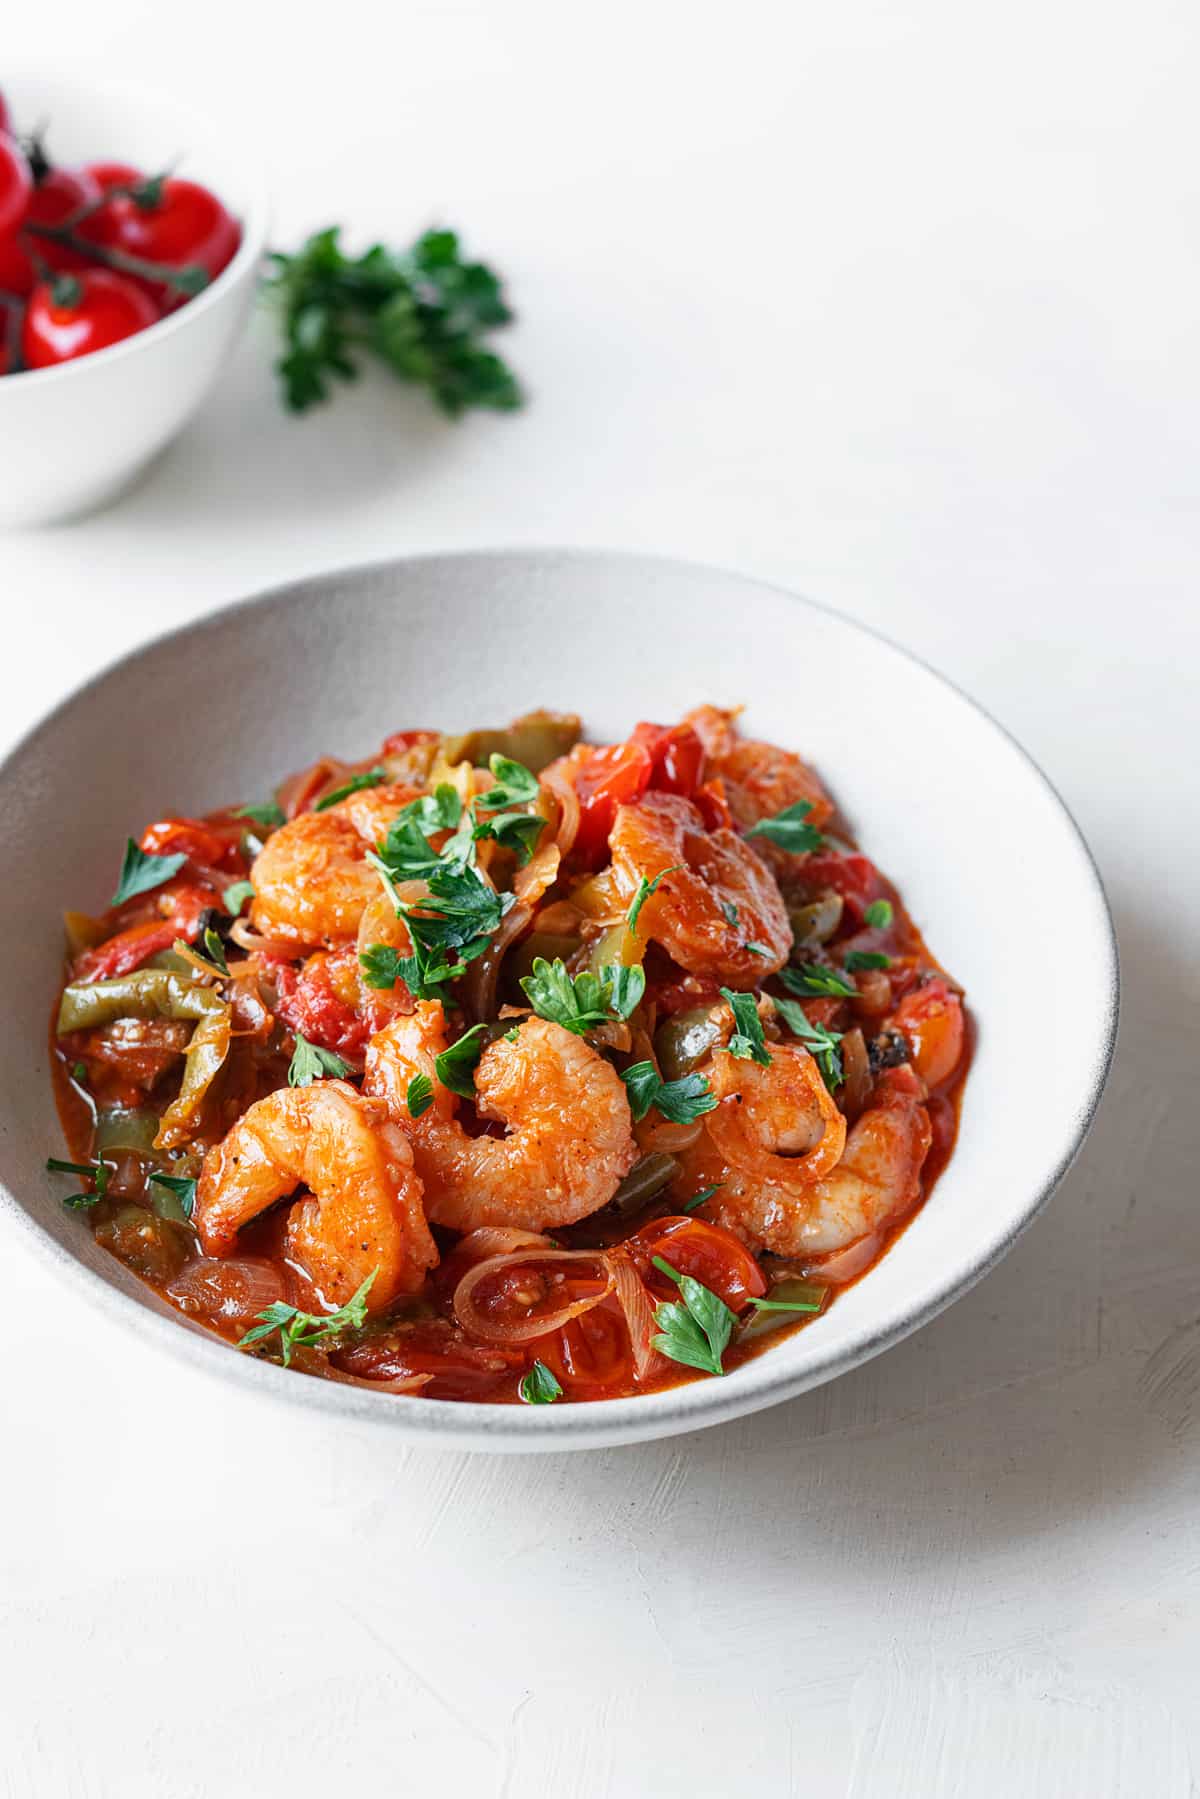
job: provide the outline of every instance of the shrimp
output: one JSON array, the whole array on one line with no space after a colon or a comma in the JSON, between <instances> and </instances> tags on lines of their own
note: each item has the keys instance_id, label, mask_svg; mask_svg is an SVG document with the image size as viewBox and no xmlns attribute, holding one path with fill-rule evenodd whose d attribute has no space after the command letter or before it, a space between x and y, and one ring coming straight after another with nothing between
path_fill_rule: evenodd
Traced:
<instances>
[{"instance_id":1,"label":"shrimp","mask_svg":"<svg viewBox=\"0 0 1200 1799\"><path fill-rule=\"evenodd\" d=\"M728 828L706 831L700 814L690 801L672 793L650 792L636 804L619 806L610 839L614 875L625 906L634 900L641 879L662 881L644 902L636 923L639 934L659 943L678 964L691 974L713 976L737 988L751 989L785 964L793 940L790 922L774 876L753 847Z\"/></svg>"},{"instance_id":2,"label":"shrimp","mask_svg":"<svg viewBox=\"0 0 1200 1799\"><path fill-rule=\"evenodd\" d=\"M457 1116L459 1099L436 1078L435 1058L446 1046L446 1022L440 1003L420 1001L414 1013L391 1022L368 1046L365 1091L385 1099L392 1117L410 1136L416 1168L424 1184L427 1215L432 1222L464 1233L485 1226L509 1226L536 1231L567 1225L605 1206L638 1156L626 1092L615 1070L591 1046L558 1025L534 1016L522 1018L514 1041L502 1037L485 1049L475 1071L476 1107L480 1117L502 1120L509 1129L505 1137L469 1136ZM417 1119L410 1116L406 1095L412 1077L425 1074L433 1083L433 1102Z\"/></svg>"},{"instance_id":3,"label":"shrimp","mask_svg":"<svg viewBox=\"0 0 1200 1799\"><path fill-rule=\"evenodd\" d=\"M378 877L365 859L367 845L348 817L333 811L303 813L272 833L251 867L250 879L256 893L249 912L252 927L265 936L294 942L299 949L322 946L331 947L354 940L362 913L379 888Z\"/></svg>"},{"instance_id":4,"label":"shrimp","mask_svg":"<svg viewBox=\"0 0 1200 1799\"><path fill-rule=\"evenodd\" d=\"M286 1254L301 1265L329 1305L343 1305L375 1270L367 1310L378 1312L400 1293L415 1292L439 1257L428 1229L411 1147L403 1132L388 1120L387 1107L340 1081L324 1080L299 1088L280 1088L250 1106L221 1142L206 1154L197 1190L195 1222L205 1253L222 1258L234 1253L240 1228L302 1185L311 1190L292 1207L288 1220Z\"/></svg>"},{"instance_id":5,"label":"shrimp","mask_svg":"<svg viewBox=\"0 0 1200 1799\"><path fill-rule=\"evenodd\" d=\"M758 1250L794 1257L826 1256L879 1233L920 1198L920 1174L932 1140L922 1084L907 1066L888 1071L877 1084L871 1104L846 1135L844 1119L840 1127L845 1147L832 1166L809 1181L767 1179L722 1155L712 1128L718 1112L707 1119L707 1146L701 1145L682 1173L688 1184L720 1184L718 1192L704 1209L707 1216L731 1229ZM772 1046L773 1067L781 1050Z\"/></svg>"},{"instance_id":6,"label":"shrimp","mask_svg":"<svg viewBox=\"0 0 1200 1799\"><path fill-rule=\"evenodd\" d=\"M832 817L834 806L815 773L794 753L762 741L739 738L734 723L738 712L705 705L688 712L683 722L694 729L705 747L708 773L721 777L735 822L744 830L802 801L810 805L809 821L819 827Z\"/></svg>"},{"instance_id":7,"label":"shrimp","mask_svg":"<svg viewBox=\"0 0 1200 1799\"><path fill-rule=\"evenodd\" d=\"M361 789L329 808L330 814L348 819L368 848L374 846L384 839L400 811L420 795L422 789L405 783L391 783L371 788Z\"/></svg>"}]
</instances>

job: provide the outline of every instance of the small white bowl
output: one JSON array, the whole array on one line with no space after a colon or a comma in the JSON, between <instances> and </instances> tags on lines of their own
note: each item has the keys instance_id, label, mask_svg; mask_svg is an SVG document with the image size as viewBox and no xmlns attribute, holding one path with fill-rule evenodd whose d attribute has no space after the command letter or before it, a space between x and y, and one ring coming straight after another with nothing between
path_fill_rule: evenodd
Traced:
<instances>
[{"instance_id":1,"label":"small white bowl","mask_svg":"<svg viewBox=\"0 0 1200 1799\"><path fill-rule=\"evenodd\" d=\"M146 1339L263 1395L369 1421L406 1439L462 1448L556 1451L658 1437L725 1420L793 1396L850 1368L924 1324L995 1264L1052 1193L1081 1143L1106 1075L1116 1026L1116 952L1104 895L1084 841L1047 781L1014 741L954 687L883 639L811 603L736 575L665 561L592 552L520 551L427 557L323 576L220 611L129 656L65 701L1 766L0 851L6 872L0 963L6 1034L5 1080L0 1085L0 1211L23 1227L75 1286ZM46 1027L62 962L61 909L104 904L127 836L155 817L266 797L281 777L323 752L362 757L396 728L493 725L540 704L581 710L590 736L612 741L639 719L671 720L703 700L747 704L746 729L809 755L845 809L865 849L895 881L935 953L965 986L979 1032L955 1155L931 1196L880 1263L809 1326L728 1375L633 1399L537 1407L460 1404L381 1394L305 1377L248 1357L181 1320L94 1242L85 1219L64 1209L43 1162L62 1147L49 1076ZM176 696L168 754L146 753L166 695ZM79 769L89 770L87 806L77 805Z\"/></svg>"},{"instance_id":2,"label":"small white bowl","mask_svg":"<svg viewBox=\"0 0 1200 1799\"><path fill-rule=\"evenodd\" d=\"M180 158L179 172L213 189L240 222L243 239L233 260L211 285L174 314L115 346L51 369L24 372L0 378L0 519L9 524L45 523L97 507L117 496L182 428L208 392L243 325L256 290L268 223L265 189L256 152L225 120L205 117L162 94L116 88L104 81L83 86L47 76L4 73L4 92L18 130L44 126L52 159L68 166L97 161L128 161L152 174Z\"/></svg>"}]
</instances>

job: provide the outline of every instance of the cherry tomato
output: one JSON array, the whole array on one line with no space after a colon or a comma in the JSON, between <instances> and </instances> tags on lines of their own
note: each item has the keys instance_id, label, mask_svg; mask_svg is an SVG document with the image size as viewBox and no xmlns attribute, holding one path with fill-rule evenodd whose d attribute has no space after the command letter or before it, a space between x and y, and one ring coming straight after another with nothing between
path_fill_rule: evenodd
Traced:
<instances>
[{"instance_id":1,"label":"cherry tomato","mask_svg":"<svg viewBox=\"0 0 1200 1799\"><path fill-rule=\"evenodd\" d=\"M22 354L29 368L48 368L111 346L154 324L159 315L151 300L129 281L104 269L88 269L38 284L30 295L22 335Z\"/></svg>"},{"instance_id":2,"label":"cherry tomato","mask_svg":"<svg viewBox=\"0 0 1200 1799\"><path fill-rule=\"evenodd\" d=\"M717 777L699 786L692 798L700 811L706 830L733 829L733 818L728 804L723 779Z\"/></svg>"},{"instance_id":3,"label":"cherry tomato","mask_svg":"<svg viewBox=\"0 0 1200 1799\"><path fill-rule=\"evenodd\" d=\"M629 741L647 748L653 760L649 788L692 797L700 781L704 763L704 750L700 739L692 727L684 724L668 728L642 721L635 728Z\"/></svg>"},{"instance_id":4,"label":"cherry tomato","mask_svg":"<svg viewBox=\"0 0 1200 1799\"><path fill-rule=\"evenodd\" d=\"M540 1357L556 1376L568 1397L595 1398L633 1388L635 1371L627 1324L623 1312L610 1301L593 1308L564 1326L551 1337L535 1344Z\"/></svg>"},{"instance_id":5,"label":"cherry tomato","mask_svg":"<svg viewBox=\"0 0 1200 1799\"><path fill-rule=\"evenodd\" d=\"M0 240L0 289L23 295L30 293L36 281L35 255L48 267L58 272L79 271L89 267L86 255L70 247L27 232L30 225L60 226L73 214L99 197L99 190L85 172L54 167L33 187L17 232Z\"/></svg>"},{"instance_id":6,"label":"cherry tomato","mask_svg":"<svg viewBox=\"0 0 1200 1799\"><path fill-rule=\"evenodd\" d=\"M883 882L873 863L866 857L856 852L842 853L832 850L818 850L805 856L802 869L803 879L820 888L830 888L843 896L850 919L858 926L862 923L866 905L884 894Z\"/></svg>"},{"instance_id":7,"label":"cherry tomato","mask_svg":"<svg viewBox=\"0 0 1200 1799\"><path fill-rule=\"evenodd\" d=\"M626 1246L647 1282L661 1298L672 1296L673 1282L652 1267L653 1257L660 1257L681 1274L689 1275L719 1295L734 1311L742 1309L750 1297L761 1297L768 1285L755 1258L730 1231L701 1219L682 1215L652 1221L626 1240Z\"/></svg>"},{"instance_id":8,"label":"cherry tomato","mask_svg":"<svg viewBox=\"0 0 1200 1799\"><path fill-rule=\"evenodd\" d=\"M228 872L242 872L245 865L238 849L245 821L233 821L223 830L198 820L185 817L170 817L153 823L146 828L140 840L140 847L146 854L163 855L182 853L195 863L210 868L219 868Z\"/></svg>"},{"instance_id":9,"label":"cherry tomato","mask_svg":"<svg viewBox=\"0 0 1200 1799\"><path fill-rule=\"evenodd\" d=\"M16 229L26 212L33 189L32 177L28 161L17 143L7 135L6 127L0 126L0 238L7 239ZM7 282L0 282L0 286L10 287Z\"/></svg>"},{"instance_id":10,"label":"cherry tomato","mask_svg":"<svg viewBox=\"0 0 1200 1799\"><path fill-rule=\"evenodd\" d=\"M216 196L198 183L173 177L162 182L159 203L150 206L125 196L115 196L104 209L108 244L126 254L177 269L194 264L202 267L212 280L230 263L240 243L240 227ZM188 298L165 284L145 282L145 289L163 310L174 310Z\"/></svg>"},{"instance_id":11,"label":"cherry tomato","mask_svg":"<svg viewBox=\"0 0 1200 1799\"><path fill-rule=\"evenodd\" d=\"M653 766L651 754L643 745L631 742L597 749L583 761L573 777L582 812L575 847L584 860L599 860L606 848L618 804L634 802L647 790Z\"/></svg>"},{"instance_id":12,"label":"cherry tomato","mask_svg":"<svg viewBox=\"0 0 1200 1799\"><path fill-rule=\"evenodd\" d=\"M299 971L282 964L277 971L278 1015L292 1028L320 1047L354 1059L363 1056L372 1026L356 1009L358 964L354 946L331 952L318 952L307 959Z\"/></svg>"},{"instance_id":13,"label":"cherry tomato","mask_svg":"<svg viewBox=\"0 0 1200 1799\"><path fill-rule=\"evenodd\" d=\"M210 890L179 880L154 896L154 911L149 917L129 926L99 945L85 951L77 958L73 972L75 980L110 979L132 971L154 955L171 948L177 937L193 943L197 938L204 918L213 909L214 897ZM144 907L145 901L140 895L130 909Z\"/></svg>"},{"instance_id":14,"label":"cherry tomato","mask_svg":"<svg viewBox=\"0 0 1200 1799\"><path fill-rule=\"evenodd\" d=\"M908 995L892 1015L889 1024L902 1031L912 1047L914 1066L928 1086L935 1087L948 1080L958 1067L964 1049L965 1027L961 1002L943 980L935 978Z\"/></svg>"},{"instance_id":15,"label":"cherry tomato","mask_svg":"<svg viewBox=\"0 0 1200 1799\"><path fill-rule=\"evenodd\" d=\"M381 747L381 756L400 755L419 744L435 741L439 734L430 730L418 729L397 731L386 738Z\"/></svg>"},{"instance_id":16,"label":"cherry tomato","mask_svg":"<svg viewBox=\"0 0 1200 1799\"><path fill-rule=\"evenodd\" d=\"M86 165L84 172L102 192L107 192L115 187L137 186L147 179L143 173L132 165L115 161L104 161Z\"/></svg>"}]
</instances>

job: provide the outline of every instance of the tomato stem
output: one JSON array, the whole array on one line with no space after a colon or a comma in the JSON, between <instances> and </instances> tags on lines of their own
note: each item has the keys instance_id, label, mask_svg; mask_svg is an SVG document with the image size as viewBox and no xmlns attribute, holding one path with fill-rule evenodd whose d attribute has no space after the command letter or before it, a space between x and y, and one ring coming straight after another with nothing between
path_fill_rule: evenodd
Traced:
<instances>
[{"instance_id":1,"label":"tomato stem","mask_svg":"<svg viewBox=\"0 0 1200 1799\"><path fill-rule=\"evenodd\" d=\"M78 236L65 226L27 224L22 228L25 232L70 248L91 261L116 272L128 274L159 282L187 295L196 295L209 284L211 278L206 270L198 264L188 264L178 268L148 261L105 246L96 245Z\"/></svg>"}]
</instances>

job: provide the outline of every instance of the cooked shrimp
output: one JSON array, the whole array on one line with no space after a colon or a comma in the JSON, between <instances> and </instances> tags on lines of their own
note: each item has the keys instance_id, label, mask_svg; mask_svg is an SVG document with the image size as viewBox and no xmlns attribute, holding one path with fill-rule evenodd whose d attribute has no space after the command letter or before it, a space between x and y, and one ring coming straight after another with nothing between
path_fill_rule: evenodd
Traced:
<instances>
[{"instance_id":1,"label":"cooked shrimp","mask_svg":"<svg viewBox=\"0 0 1200 1799\"><path fill-rule=\"evenodd\" d=\"M709 1118L708 1152L691 1158L684 1172L688 1183L722 1184L704 1211L757 1248L792 1257L823 1256L878 1233L915 1203L920 1194L920 1172L930 1146L931 1132L921 1086L909 1068L888 1071L877 1084L872 1104L849 1131L841 1157L827 1173L799 1186L763 1179L722 1157L712 1137ZM715 1164L726 1161L723 1173Z\"/></svg>"},{"instance_id":2,"label":"cooked shrimp","mask_svg":"<svg viewBox=\"0 0 1200 1799\"><path fill-rule=\"evenodd\" d=\"M222 1141L207 1153L196 1193L195 1223L205 1252L218 1257L233 1254L241 1227L302 1185L311 1191L291 1208L287 1230L287 1254L302 1266L330 1305L343 1305L376 1269L367 1309L378 1312L398 1294L417 1290L438 1256L424 1217L422 1190L407 1137L388 1118L387 1108L340 1081L323 1080L300 1088L282 1088L251 1105Z\"/></svg>"},{"instance_id":3,"label":"cooked shrimp","mask_svg":"<svg viewBox=\"0 0 1200 1799\"><path fill-rule=\"evenodd\" d=\"M395 1020L373 1039L368 1049L365 1090L386 1100L392 1117L409 1135L430 1221L463 1232L497 1224L538 1231L570 1224L606 1205L637 1157L627 1096L615 1069L579 1037L537 1016L521 1019L515 1040L499 1039L485 1049L475 1071L476 1107L481 1117L500 1120L509 1128L506 1137L469 1136L456 1115L460 1101L436 1077L435 1058L446 1046L445 1017L440 1003L421 1001L412 1015ZM410 1116L406 1096L411 1078L426 1074L433 1083L433 1103L416 1120Z\"/></svg>"},{"instance_id":4,"label":"cooked shrimp","mask_svg":"<svg viewBox=\"0 0 1200 1799\"><path fill-rule=\"evenodd\" d=\"M635 804L619 806L610 839L613 871L624 905L632 903L641 879L662 881L640 910L637 931L657 943L688 973L713 976L737 988L751 989L785 963L792 941L792 928L774 876L753 847L728 828L705 831L700 813L686 798L652 791Z\"/></svg>"},{"instance_id":5,"label":"cooked shrimp","mask_svg":"<svg viewBox=\"0 0 1200 1799\"><path fill-rule=\"evenodd\" d=\"M355 937L364 908L380 888L377 876L365 859L367 845L348 817L333 811L303 813L273 833L253 863L249 877L256 893L250 909L250 924L265 936L294 942L298 949L346 943Z\"/></svg>"},{"instance_id":6,"label":"cooked shrimp","mask_svg":"<svg viewBox=\"0 0 1200 1799\"><path fill-rule=\"evenodd\" d=\"M413 1002L406 986L399 980L392 989L375 989L366 981L361 959L366 951L377 946L392 948L407 956L412 954L411 937L404 919L397 912L390 895L380 887L365 908L360 919L356 946L359 959L359 980L361 1003L369 1005L368 1015L374 1019L376 1029L398 1012L411 1012ZM408 882L399 884L397 891L402 899L414 900L426 892L424 883Z\"/></svg>"},{"instance_id":7,"label":"cooked shrimp","mask_svg":"<svg viewBox=\"0 0 1200 1799\"><path fill-rule=\"evenodd\" d=\"M726 1051L715 1053L709 1065L709 1085L719 1104L704 1120L709 1136L726 1161L747 1176L801 1195L838 1163L846 1144L846 1124L808 1051L799 1044L772 1043L769 1066L735 1057Z\"/></svg>"},{"instance_id":8,"label":"cooked shrimp","mask_svg":"<svg viewBox=\"0 0 1200 1799\"><path fill-rule=\"evenodd\" d=\"M738 709L726 710L705 704L688 713L683 722L695 729L705 747L708 773L722 778L733 817L743 830L802 801L811 805L810 822L819 827L832 816L833 805L816 774L797 755L766 742L739 738L734 724Z\"/></svg>"},{"instance_id":9,"label":"cooked shrimp","mask_svg":"<svg viewBox=\"0 0 1200 1799\"><path fill-rule=\"evenodd\" d=\"M421 789L406 783L390 783L371 788L361 789L329 808L330 814L348 819L368 848L382 842L401 809L420 795Z\"/></svg>"}]
</instances>

